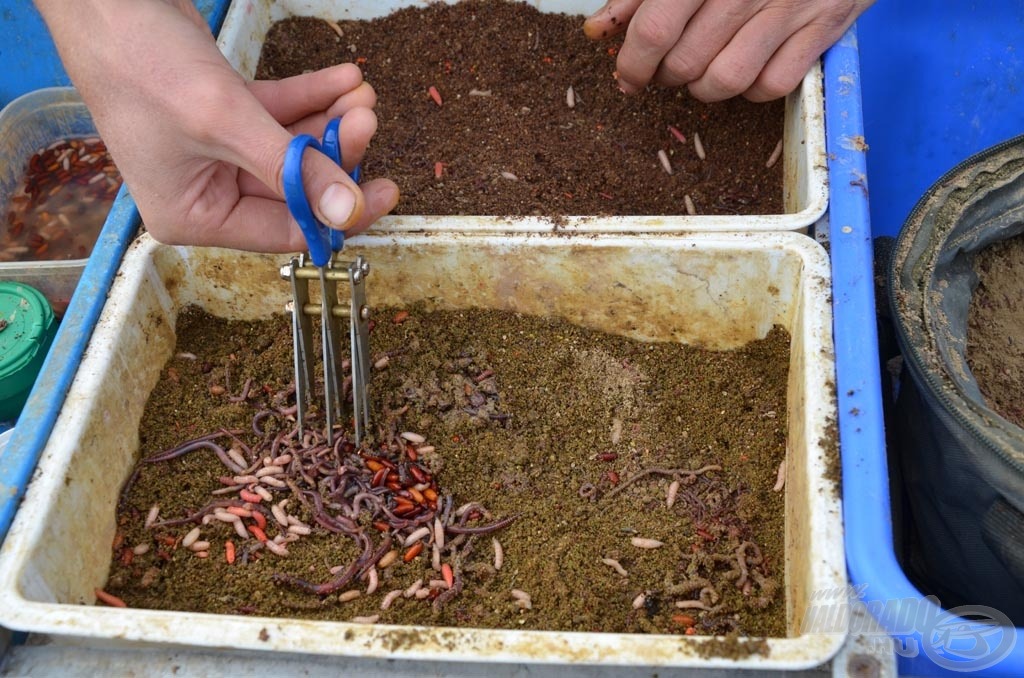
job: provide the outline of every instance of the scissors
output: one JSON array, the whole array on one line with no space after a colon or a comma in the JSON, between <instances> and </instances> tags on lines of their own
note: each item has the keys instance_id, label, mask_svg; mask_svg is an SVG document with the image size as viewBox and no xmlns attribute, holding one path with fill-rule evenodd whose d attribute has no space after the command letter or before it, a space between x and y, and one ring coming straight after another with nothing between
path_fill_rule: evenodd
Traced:
<instances>
[{"instance_id":1,"label":"scissors","mask_svg":"<svg viewBox=\"0 0 1024 678\"><path fill-rule=\"evenodd\" d=\"M344 232L327 226L317 219L307 199L302 176L302 157L307 148L325 154L340 167L342 162L339 133L340 117L328 121L321 141L308 134L297 135L290 143L285 156L283 181L286 203L307 241L309 256L299 255L280 271L282 277L291 281L293 299L291 303L297 412L300 435L304 432L308 404L312 396L314 359L312 316L320 314L327 442L332 446L336 418L340 418L342 395L339 378L342 319L348 318L351 350L351 379L356 445L360 443L369 423L368 379L369 369L369 309L366 303L365 281L370 269L369 264L361 255L351 262L337 261L336 254L344 248ZM349 281L351 293L348 305L338 303L338 281ZM321 302L319 306L311 302L309 283L318 278L321 286ZM358 166L349 175L357 184L362 174Z\"/></svg>"}]
</instances>

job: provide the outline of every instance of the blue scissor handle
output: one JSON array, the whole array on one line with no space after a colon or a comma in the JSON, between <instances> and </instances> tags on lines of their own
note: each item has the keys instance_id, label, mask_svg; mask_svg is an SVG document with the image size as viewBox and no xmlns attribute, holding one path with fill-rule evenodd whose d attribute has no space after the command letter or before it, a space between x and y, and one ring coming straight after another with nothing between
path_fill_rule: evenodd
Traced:
<instances>
[{"instance_id":1,"label":"blue scissor handle","mask_svg":"<svg viewBox=\"0 0 1024 678\"><path fill-rule=\"evenodd\" d=\"M322 148L321 150L340 166L342 161L339 130L340 126L341 118L333 118L327 123L321 143ZM361 166L357 165L349 175L356 184L360 183L361 177Z\"/></svg>"},{"instance_id":2,"label":"blue scissor handle","mask_svg":"<svg viewBox=\"0 0 1024 678\"><path fill-rule=\"evenodd\" d=\"M309 204L303 184L301 167L303 154L307 148L312 148L326 155L336 164L341 165L341 154L339 134L340 117L328 121L321 143L308 134L297 135L289 144L286 154L283 175L284 192L287 206L300 227L307 242L314 265L321 267L329 262L333 252L340 251L344 245L344 235L343 231L327 227L316 218ZM349 176L358 183L361 172L358 166Z\"/></svg>"}]
</instances>

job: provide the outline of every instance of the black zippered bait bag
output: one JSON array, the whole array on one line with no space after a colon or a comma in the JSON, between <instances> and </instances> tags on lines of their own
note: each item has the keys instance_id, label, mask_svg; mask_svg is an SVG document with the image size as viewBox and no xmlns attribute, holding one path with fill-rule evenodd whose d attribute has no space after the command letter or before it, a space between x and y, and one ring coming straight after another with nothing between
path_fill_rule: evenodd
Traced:
<instances>
[{"instance_id":1,"label":"black zippered bait bag","mask_svg":"<svg viewBox=\"0 0 1024 678\"><path fill-rule=\"evenodd\" d=\"M1024 233L1024 139L1023 135L983 151L950 170L927 191L907 219L896 242L888 272L889 308L904 365L892 420L890 457L895 477L902 477L902 502L894 502L898 552L908 576L926 593L937 595L945 608L967 604L991 606L1008 615L1018 627L1024 624L1024 431L987 406L965 358L969 308L978 280L972 263L976 255L989 245Z\"/></svg>"}]
</instances>

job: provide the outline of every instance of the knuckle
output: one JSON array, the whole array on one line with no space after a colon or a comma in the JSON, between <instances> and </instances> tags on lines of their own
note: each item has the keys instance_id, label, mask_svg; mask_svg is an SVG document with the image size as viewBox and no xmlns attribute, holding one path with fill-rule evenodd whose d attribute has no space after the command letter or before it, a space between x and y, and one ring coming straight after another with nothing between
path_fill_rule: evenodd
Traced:
<instances>
[{"instance_id":1,"label":"knuckle","mask_svg":"<svg viewBox=\"0 0 1024 678\"><path fill-rule=\"evenodd\" d=\"M666 49L672 45L677 36L671 29L672 23L672 18L666 11L657 10L634 18L630 25L633 30L635 39L639 42L653 47Z\"/></svg>"},{"instance_id":2,"label":"knuckle","mask_svg":"<svg viewBox=\"0 0 1024 678\"><path fill-rule=\"evenodd\" d=\"M720 66L713 64L706 71L701 79L704 85L703 92L712 96L716 99L725 99L739 94L746 90L750 83L750 79L742 69L732 64L727 64Z\"/></svg>"},{"instance_id":3,"label":"knuckle","mask_svg":"<svg viewBox=\"0 0 1024 678\"><path fill-rule=\"evenodd\" d=\"M703 75L707 64L702 62L698 54L684 47L680 46L668 54L662 62L662 78L682 84L693 82Z\"/></svg>"},{"instance_id":4,"label":"knuckle","mask_svg":"<svg viewBox=\"0 0 1024 678\"><path fill-rule=\"evenodd\" d=\"M766 70L759 75L752 88L752 94L749 98L758 101L768 101L784 97L797 88L803 76L786 71Z\"/></svg>"}]
</instances>

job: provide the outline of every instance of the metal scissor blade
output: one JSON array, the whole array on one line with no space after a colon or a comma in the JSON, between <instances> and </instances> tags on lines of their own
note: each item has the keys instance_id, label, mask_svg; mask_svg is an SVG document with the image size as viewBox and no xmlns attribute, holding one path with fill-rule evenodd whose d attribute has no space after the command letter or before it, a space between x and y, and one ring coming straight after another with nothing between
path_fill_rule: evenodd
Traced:
<instances>
[{"instance_id":1,"label":"metal scissor blade","mask_svg":"<svg viewBox=\"0 0 1024 678\"><path fill-rule=\"evenodd\" d=\"M311 386L314 382L313 365L314 358L312 321L303 311L310 298L307 280L301 280L295 272L303 266L304 257L294 258L281 274L287 272L292 288L292 323L297 413L300 435L304 434L304 424L306 419L307 405L311 400Z\"/></svg>"},{"instance_id":2,"label":"metal scissor blade","mask_svg":"<svg viewBox=\"0 0 1024 678\"><path fill-rule=\"evenodd\" d=\"M350 342L351 348L353 408L356 442L359 444L369 425L369 410L368 385L370 361L369 354L369 310L366 302L365 279L369 271L369 266L363 257L359 256L356 261L349 265L349 276L351 288Z\"/></svg>"},{"instance_id":3,"label":"metal scissor blade","mask_svg":"<svg viewBox=\"0 0 1024 678\"><path fill-rule=\"evenodd\" d=\"M338 318L334 317L333 310L338 301L337 281L328 277L326 268L321 267L319 271L322 291L321 315L323 347L325 402L327 421L327 439L329 445L333 444L333 431L336 418L340 418L341 413L340 392L340 383L338 377L341 361L339 360L341 340L341 335Z\"/></svg>"}]
</instances>

